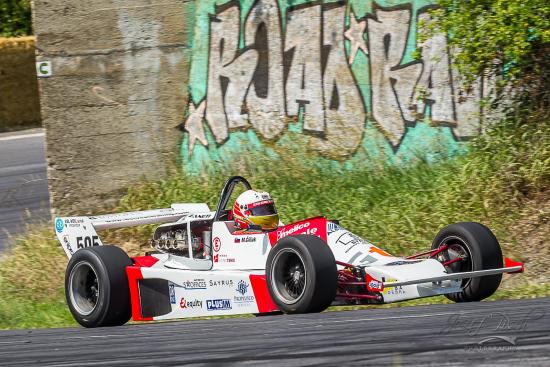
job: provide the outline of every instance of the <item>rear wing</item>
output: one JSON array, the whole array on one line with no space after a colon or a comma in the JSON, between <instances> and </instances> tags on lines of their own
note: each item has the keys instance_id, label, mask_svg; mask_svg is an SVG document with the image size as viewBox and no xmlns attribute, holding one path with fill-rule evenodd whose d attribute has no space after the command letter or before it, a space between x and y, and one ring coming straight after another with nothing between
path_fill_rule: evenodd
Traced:
<instances>
[{"instance_id":1,"label":"rear wing","mask_svg":"<svg viewBox=\"0 0 550 367\"><path fill-rule=\"evenodd\" d=\"M96 230L120 228L152 224L158 224L178 221L186 217L191 214L204 213L209 213L210 210L207 204L199 203L184 204L172 204L170 208L120 213L86 217L82 216L78 217L57 217L54 222L56 235L65 252L69 258L78 250L87 247L104 245L96 232Z\"/></svg>"}]
</instances>

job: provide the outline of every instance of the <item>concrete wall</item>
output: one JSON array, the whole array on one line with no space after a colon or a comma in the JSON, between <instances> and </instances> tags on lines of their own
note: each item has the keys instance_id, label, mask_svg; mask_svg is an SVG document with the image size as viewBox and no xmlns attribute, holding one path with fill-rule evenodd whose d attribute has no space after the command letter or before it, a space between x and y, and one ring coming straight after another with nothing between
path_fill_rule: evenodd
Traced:
<instances>
[{"instance_id":1,"label":"concrete wall","mask_svg":"<svg viewBox=\"0 0 550 367\"><path fill-rule=\"evenodd\" d=\"M40 126L40 112L37 79L36 79L34 37L23 37L19 38L0 38L0 131L5 131L30 127Z\"/></svg>"},{"instance_id":2,"label":"concrete wall","mask_svg":"<svg viewBox=\"0 0 550 367\"><path fill-rule=\"evenodd\" d=\"M39 60L52 60L53 77L40 80L42 115L46 127L50 185L53 206L64 212L83 212L118 196L117 192L143 177L150 179L163 178L177 158L186 170L196 172L231 161L232 156L250 147L264 153L274 146L289 143L286 137L293 136L293 143L307 146L312 156L342 162L348 167L373 161L406 162L418 154L427 157L451 156L462 149L462 142L480 133L483 125L478 102L487 89L482 80L466 92L453 66L445 36L438 35L420 44L418 37L419 22L430 22L428 10L436 0L351 0L347 1L275 0L85 1L34 0L34 14ZM414 58L415 50L422 48L421 60Z\"/></svg>"},{"instance_id":3,"label":"concrete wall","mask_svg":"<svg viewBox=\"0 0 550 367\"><path fill-rule=\"evenodd\" d=\"M35 0L33 8L34 25L37 38L37 61L49 60L52 64L52 77L40 79L41 109L46 132L48 170L52 207L63 213L83 213L112 202L129 185L143 178L154 179L163 178L174 164L181 135L177 126L182 120L186 102L186 88L189 72L188 23L192 17L192 8L188 2L179 0L150 1L146 0L111 1L107 0L87 1Z\"/></svg>"}]
</instances>

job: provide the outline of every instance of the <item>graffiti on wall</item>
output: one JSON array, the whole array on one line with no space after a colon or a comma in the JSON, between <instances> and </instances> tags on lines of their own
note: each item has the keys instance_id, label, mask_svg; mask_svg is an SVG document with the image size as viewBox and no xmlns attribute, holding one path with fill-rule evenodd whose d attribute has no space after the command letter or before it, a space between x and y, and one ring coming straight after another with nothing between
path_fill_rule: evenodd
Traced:
<instances>
[{"instance_id":1,"label":"graffiti on wall","mask_svg":"<svg viewBox=\"0 0 550 367\"><path fill-rule=\"evenodd\" d=\"M431 122L425 132L430 135L430 129L446 129L451 145L480 132L479 100L481 96L481 84L464 92L459 76L452 67L452 59L444 35L435 35L422 43L417 41L418 22L429 22L430 1L362 1L234 0L198 2L195 18L188 112L182 127L187 132L181 152L189 160L209 158L225 149L235 149L247 139L260 146L265 142L277 141L289 130L294 129L307 136L310 147L324 156L341 160L353 156L359 149L383 138L386 148L397 154L404 144L415 145L414 139L405 139L407 132L426 119ZM420 60L412 56L416 49L422 49ZM233 135L242 137L232 141Z\"/></svg>"}]
</instances>

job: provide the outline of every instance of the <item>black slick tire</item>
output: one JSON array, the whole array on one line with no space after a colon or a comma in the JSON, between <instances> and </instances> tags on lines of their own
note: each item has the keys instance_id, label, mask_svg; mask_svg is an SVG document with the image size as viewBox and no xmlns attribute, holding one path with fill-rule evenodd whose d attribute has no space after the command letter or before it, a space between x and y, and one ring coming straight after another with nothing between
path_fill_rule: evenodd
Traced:
<instances>
[{"instance_id":1,"label":"black slick tire","mask_svg":"<svg viewBox=\"0 0 550 367\"><path fill-rule=\"evenodd\" d=\"M432 249L436 249L444 245L449 246L449 250L442 252L434 257L443 262L452 260L453 256L464 259L446 266L449 273L503 268L503 260L501 248L497 239L490 229L482 224L475 222L461 222L446 226L439 231L432 244ZM447 294L447 298L456 302L466 302L479 301L492 295L498 288L502 278L502 274L498 274L462 280L462 292Z\"/></svg>"},{"instance_id":2,"label":"black slick tire","mask_svg":"<svg viewBox=\"0 0 550 367\"><path fill-rule=\"evenodd\" d=\"M267 260L266 273L267 286L272 299L281 311L285 313L303 313L322 312L333 302L336 295L337 285L337 269L334 256L328 245L318 237L310 235L298 235L281 238L271 250Z\"/></svg>"},{"instance_id":3,"label":"black slick tire","mask_svg":"<svg viewBox=\"0 0 550 367\"><path fill-rule=\"evenodd\" d=\"M132 265L132 261L123 250L115 246L98 246L78 250L71 258L68 264L65 276L65 293L68 306L72 315L79 324L86 327L116 326L125 324L130 318L131 312L130 294L126 272L126 267Z\"/></svg>"}]
</instances>

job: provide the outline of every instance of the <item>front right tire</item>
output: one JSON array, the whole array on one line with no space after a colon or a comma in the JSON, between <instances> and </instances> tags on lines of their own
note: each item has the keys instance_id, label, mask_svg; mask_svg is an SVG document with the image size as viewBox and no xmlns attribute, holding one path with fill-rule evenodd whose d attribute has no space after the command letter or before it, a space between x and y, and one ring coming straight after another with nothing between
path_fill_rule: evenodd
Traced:
<instances>
[{"instance_id":1,"label":"front right tire","mask_svg":"<svg viewBox=\"0 0 550 367\"><path fill-rule=\"evenodd\" d=\"M123 250L115 246L96 246L82 249L74 253L68 264L65 276L65 293L68 306L72 315L79 324L85 327L116 326L125 324L131 317L131 308L129 288L125 267L133 265L131 260Z\"/></svg>"},{"instance_id":2,"label":"front right tire","mask_svg":"<svg viewBox=\"0 0 550 367\"><path fill-rule=\"evenodd\" d=\"M435 256L442 263L451 263L446 267L447 273L466 272L499 268L503 268L503 260L501 248L497 239L490 229L482 224L474 222L462 222L445 226L436 236L432 244L432 250L447 245L447 249ZM457 302L466 302L479 301L492 295L498 288L502 278L502 274L497 274L467 279L463 279L461 292L446 294L447 299Z\"/></svg>"}]
</instances>

